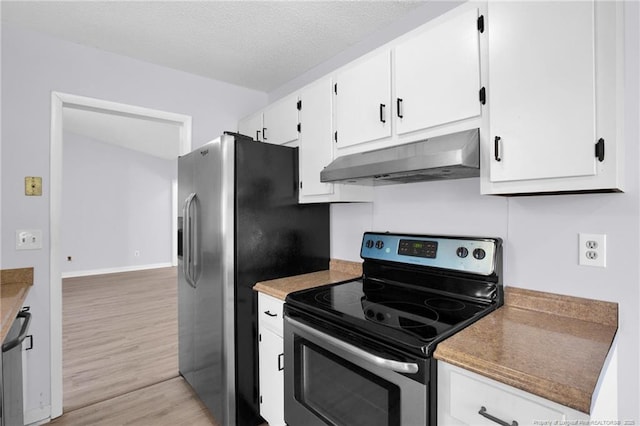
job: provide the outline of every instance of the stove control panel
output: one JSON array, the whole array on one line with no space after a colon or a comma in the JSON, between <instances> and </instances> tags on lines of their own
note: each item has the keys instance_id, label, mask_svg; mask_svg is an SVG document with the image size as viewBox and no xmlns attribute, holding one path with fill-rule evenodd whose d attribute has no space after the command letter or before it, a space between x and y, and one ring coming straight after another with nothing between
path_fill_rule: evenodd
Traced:
<instances>
[{"instance_id":1,"label":"stove control panel","mask_svg":"<svg viewBox=\"0 0 640 426\"><path fill-rule=\"evenodd\" d=\"M361 249L361 258L395 262L468 272L483 275L491 275L494 271L502 240L494 238L486 238L410 235L373 233L364 233Z\"/></svg>"}]
</instances>

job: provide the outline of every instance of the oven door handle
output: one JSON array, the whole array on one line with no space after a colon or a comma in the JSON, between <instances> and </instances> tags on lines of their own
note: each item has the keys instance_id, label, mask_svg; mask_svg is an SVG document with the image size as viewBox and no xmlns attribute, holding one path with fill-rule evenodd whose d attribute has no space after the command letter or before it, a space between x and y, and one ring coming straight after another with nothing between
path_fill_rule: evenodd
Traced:
<instances>
[{"instance_id":1,"label":"oven door handle","mask_svg":"<svg viewBox=\"0 0 640 426\"><path fill-rule=\"evenodd\" d=\"M414 374L419 371L419 366L415 363L408 363L376 356L366 351L327 334L300 322L285 316L285 321L297 328L311 335L335 346L359 358L363 359L376 365L396 372Z\"/></svg>"}]
</instances>

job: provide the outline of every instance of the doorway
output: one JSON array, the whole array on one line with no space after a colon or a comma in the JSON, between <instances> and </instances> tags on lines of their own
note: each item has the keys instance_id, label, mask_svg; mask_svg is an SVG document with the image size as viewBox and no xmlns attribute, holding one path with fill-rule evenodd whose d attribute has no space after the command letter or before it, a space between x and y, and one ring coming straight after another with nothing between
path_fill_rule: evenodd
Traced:
<instances>
[{"instance_id":1,"label":"doorway","mask_svg":"<svg viewBox=\"0 0 640 426\"><path fill-rule=\"evenodd\" d=\"M51 305L50 309L51 343L51 418L59 417L63 410L62 332L62 275L61 271L62 247L61 240L63 137L65 122L65 112L79 114L93 113L101 115L110 120L140 121L139 123L177 126L174 150L174 157L188 153L191 149L191 117L189 116L135 106L56 92L52 92L51 126L50 203L50 278ZM173 217L173 253L176 253L177 217ZM171 261L177 263L175 257ZM175 203L177 199L173 197Z\"/></svg>"}]
</instances>

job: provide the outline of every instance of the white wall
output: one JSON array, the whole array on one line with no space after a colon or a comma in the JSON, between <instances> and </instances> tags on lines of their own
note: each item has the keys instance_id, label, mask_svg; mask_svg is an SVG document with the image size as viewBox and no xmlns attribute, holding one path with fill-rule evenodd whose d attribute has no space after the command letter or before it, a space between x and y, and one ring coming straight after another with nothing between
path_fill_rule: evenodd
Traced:
<instances>
[{"instance_id":1,"label":"white wall","mask_svg":"<svg viewBox=\"0 0 640 426\"><path fill-rule=\"evenodd\" d=\"M2 168L1 172L2 216L2 268L35 267L35 283L27 299L34 315L31 330L34 337L34 349L27 352L28 372L26 387L26 418L31 421L48 417L50 403L49 318L49 160L51 92L56 91L156 109L192 116L193 148L197 147L217 136L223 131L236 128L238 119L265 105L267 100L266 94L70 43L16 27L2 22ZM15 252L13 231L22 228L43 229L43 250ZM24 176L43 176L43 197L25 197L24 192Z\"/></svg>"},{"instance_id":2,"label":"white wall","mask_svg":"<svg viewBox=\"0 0 640 426\"><path fill-rule=\"evenodd\" d=\"M140 268L156 265L170 266L172 259L172 181L177 178L177 160L168 160L70 133L64 133L63 165L62 228L61 270L64 276ZM67 256L72 256L72 262L67 261ZM134 256L135 251L139 251L139 256Z\"/></svg>"},{"instance_id":3,"label":"white wall","mask_svg":"<svg viewBox=\"0 0 640 426\"><path fill-rule=\"evenodd\" d=\"M331 207L331 257L359 260L359 244L364 230L499 236L505 240L504 285L616 302L619 306L618 353L618 412L621 420L640 421L640 313L640 246L640 175L639 171L640 111L639 59L640 47L640 8L638 2L626 2L625 91L626 194L563 195L504 198L479 195L479 179L388 186L375 188L374 204L338 204ZM578 232L607 234L607 269L578 266Z\"/></svg>"}]
</instances>

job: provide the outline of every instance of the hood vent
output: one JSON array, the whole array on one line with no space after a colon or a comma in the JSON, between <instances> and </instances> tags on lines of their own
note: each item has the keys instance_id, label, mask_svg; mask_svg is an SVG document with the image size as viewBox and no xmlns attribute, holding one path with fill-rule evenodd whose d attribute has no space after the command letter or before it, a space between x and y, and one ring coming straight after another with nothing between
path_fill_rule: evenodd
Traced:
<instances>
[{"instance_id":1,"label":"hood vent","mask_svg":"<svg viewBox=\"0 0 640 426\"><path fill-rule=\"evenodd\" d=\"M473 129L452 134L436 137L413 143L339 157L322 170L320 176L322 182L332 182L365 185L385 185L426 181L479 177L479 129Z\"/></svg>"}]
</instances>

